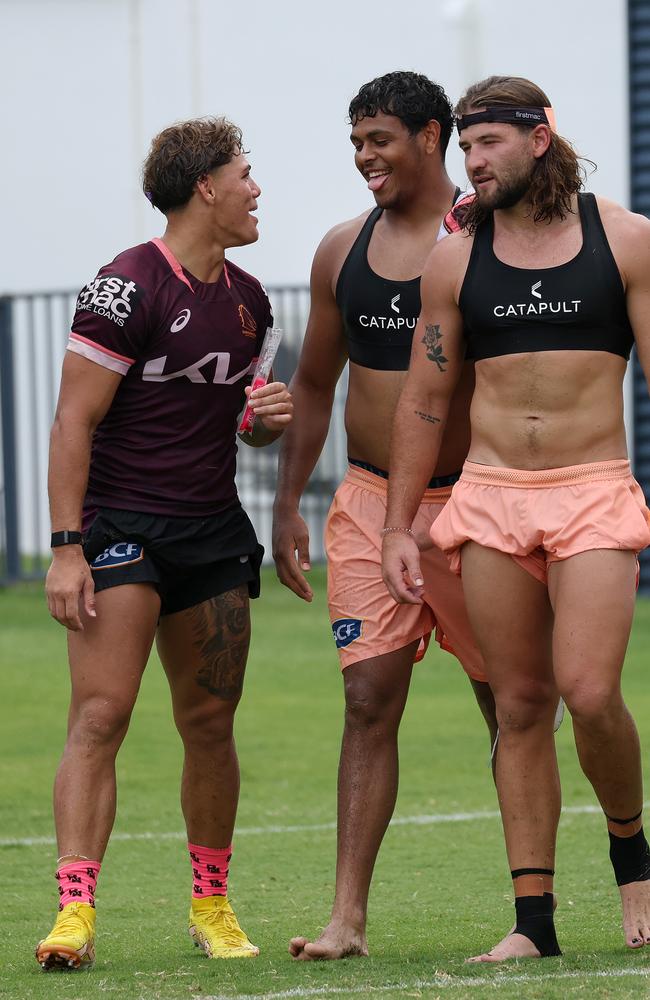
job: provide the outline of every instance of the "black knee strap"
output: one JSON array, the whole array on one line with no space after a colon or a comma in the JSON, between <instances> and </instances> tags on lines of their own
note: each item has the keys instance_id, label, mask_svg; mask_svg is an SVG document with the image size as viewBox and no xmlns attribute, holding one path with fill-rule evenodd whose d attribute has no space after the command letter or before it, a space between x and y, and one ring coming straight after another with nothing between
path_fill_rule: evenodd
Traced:
<instances>
[{"instance_id":1,"label":"black knee strap","mask_svg":"<svg viewBox=\"0 0 650 1000\"><path fill-rule=\"evenodd\" d=\"M642 826L637 833L630 837L618 837L610 832L610 858L614 871L616 881L618 886L625 885L634 882L650 880L650 848L644 834Z\"/></svg>"},{"instance_id":2,"label":"black knee strap","mask_svg":"<svg viewBox=\"0 0 650 1000\"><path fill-rule=\"evenodd\" d=\"M541 875L554 876L555 872L553 869L537 868L522 868L520 869L511 870L511 877L513 880L524 875L528 875L532 874L537 875Z\"/></svg>"},{"instance_id":3,"label":"black knee strap","mask_svg":"<svg viewBox=\"0 0 650 1000\"><path fill-rule=\"evenodd\" d=\"M543 896L523 896L515 899L516 917L516 925L513 933L521 934L529 939L537 949L542 957L560 956L562 953L557 940L554 924L553 913L553 894L545 892Z\"/></svg>"},{"instance_id":4,"label":"black knee strap","mask_svg":"<svg viewBox=\"0 0 650 1000\"><path fill-rule=\"evenodd\" d=\"M610 815L605 814L607 820L608 820L619 825L625 825L630 824L638 820L642 816L643 809L641 809L636 815L627 819L621 819L609 816Z\"/></svg>"}]
</instances>

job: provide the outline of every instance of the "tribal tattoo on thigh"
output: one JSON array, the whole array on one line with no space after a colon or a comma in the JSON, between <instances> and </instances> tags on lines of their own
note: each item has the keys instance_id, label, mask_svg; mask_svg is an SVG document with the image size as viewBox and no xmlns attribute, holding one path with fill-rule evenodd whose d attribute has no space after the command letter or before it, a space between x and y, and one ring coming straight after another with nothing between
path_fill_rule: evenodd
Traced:
<instances>
[{"instance_id":1,"label":"tribal tattoo on thigh","mask_svg":"<svg viewBox=\"0 0 650 1000\"><path fill-rule=\"evenodd\" d=\"M442 338L442 333L438 324L432 325L428 323L425 327L425 333L422 342L427 347L426 354L428 359L436 364L441 372L445 371L444 365L449 361L443 354L441 342Z\"/></svg>"},{"instance_id":2,"label":"tribal tattoo on thigh","mask_svg":"<svg viewBox=\"0 0 650 1000\"><path fill-rule=\"evenodd\" d=\"M242 586L210 599L189 610L192 633L192 642L199 655L200 665L197 676L197 683L215 696L225 700L235 700L241 695L250 639L250 621L248 587Z\"/></svg>"}]
</instances>

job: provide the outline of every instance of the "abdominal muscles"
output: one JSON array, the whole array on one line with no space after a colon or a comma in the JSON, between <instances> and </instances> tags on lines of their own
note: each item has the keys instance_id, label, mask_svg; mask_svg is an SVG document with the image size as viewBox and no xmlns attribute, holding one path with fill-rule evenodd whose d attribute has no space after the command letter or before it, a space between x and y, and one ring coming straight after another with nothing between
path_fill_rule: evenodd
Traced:
<instances>
[{"instance_id":1,"label":"abdominal muscles","mask_svg":"<svg viewBox=\"0 0 650 1000\"><path fill-rule=\"evenodd\" d=\"M627 453L623 415L622 383L626 365L622 358L605 352L554 351L512 355L480 361L476 365L476 388L471 408L472 440L469 458L478 463L525 469L541 469L625 458Z\"/></svg>"}]
</instances>

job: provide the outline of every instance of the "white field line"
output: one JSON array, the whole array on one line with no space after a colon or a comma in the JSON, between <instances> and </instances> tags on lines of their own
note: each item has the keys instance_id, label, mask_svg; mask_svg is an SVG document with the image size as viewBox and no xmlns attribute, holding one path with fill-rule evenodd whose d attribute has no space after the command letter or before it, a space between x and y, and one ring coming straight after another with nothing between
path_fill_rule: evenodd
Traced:
<instances>
[{"instance_id":1,"label":"white field line","mask_svg":"<svg viewBox=\"0 0 650 1000\"><path fill-rule=\"evenodd\" d=\"M433 825L448 823L469 822L498 819L501 815L497 810L484 811L431 814L395 817L391 821L390 826ZM273 825L254 827L237 827L235 833L237 837L255 835L285 834L336 830L336 822L328 822L319 824L281 825ZM185 831L163 832L145 831L140 833L116 832L111 835L111 841L152 841L186 839ZM0 847L25 847L53 845L56 839L50 836L19 838L0 838ZM562 809L563 815L601 814L601 808L593 803L579 806L567 806ZM650 803L644 803L644 808L648 807Z\"/></svg>"},{"instance_id":2,"label":"white field line","mask_svg":"<svg viewBox=\"0 0 650 1000\"><path fill-rule=\"evenodd\" d=\"M412 990L457 988L462 987L466 989L487 986L495 987L519 984L532 984L568 980L613 979L628 976L646 978L650 978L650 969L634 967L628 969L620 968L605 970L592 970L543 973L538 975L528 974L517 974L513 975L500 971L496 972L494 976L455 976L443 974L434 976L431 980L418 980L381 985L350 986L342 987L327 986L314 988L294 988L283 991L260 994L220 994L195 996L192 1000L234 1000L235 995L237 1000L291 1000L297 998L322 997L339 995L369 994Z\"/></svg>"}]
</instances>

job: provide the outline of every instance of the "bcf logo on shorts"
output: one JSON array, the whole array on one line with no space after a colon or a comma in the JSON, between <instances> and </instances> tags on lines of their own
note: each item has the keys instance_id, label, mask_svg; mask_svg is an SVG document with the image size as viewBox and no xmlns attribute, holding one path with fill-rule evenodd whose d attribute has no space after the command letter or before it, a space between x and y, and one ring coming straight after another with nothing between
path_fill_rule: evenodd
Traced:
<instances>
[{"instance_id":1,"label":"bcf logo on shorts","mask_svg":"<svg viewBox=\"0 0 650 1000\"><path fill-rule=\"evenodd\" d=\"M332 629L337 648L342 648L349 645L361 636L363 620L354 618L342 618L332 622Z\"/></svg>"},{"instance_id":2,"label":"bcf logo on shorts","mask_svg":"<svg viewBox=\"0 0 650 1000\"><path fill-rule=\"evenodd\" d=\"M117 567L140 561L144 555L143 547L141 543L118 542L107 548L95 558L90 565L92 570L97 570Z\"/></svg>"}]
</instances>

